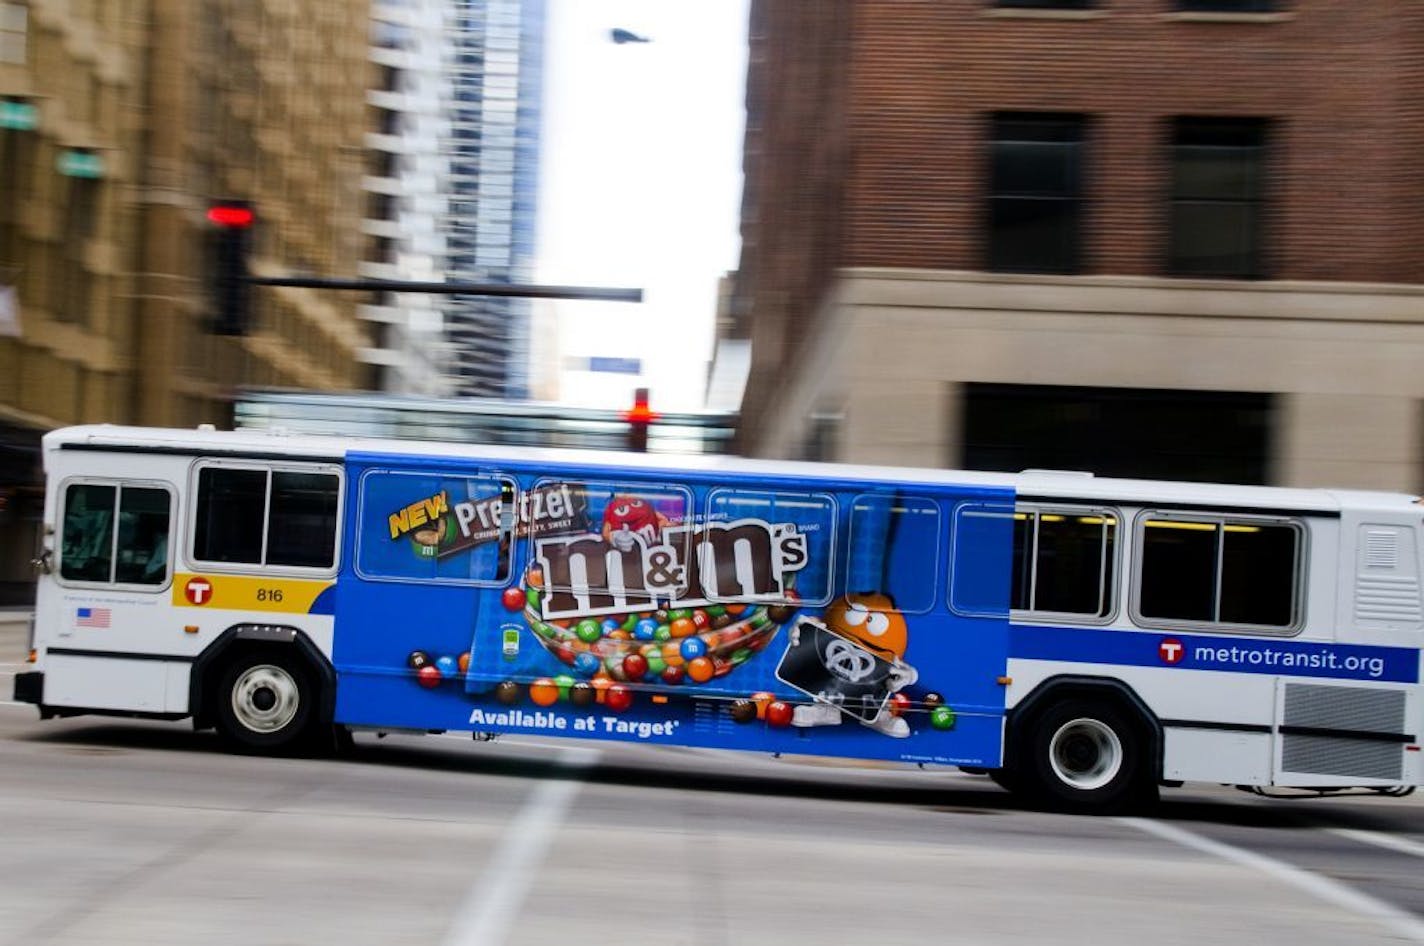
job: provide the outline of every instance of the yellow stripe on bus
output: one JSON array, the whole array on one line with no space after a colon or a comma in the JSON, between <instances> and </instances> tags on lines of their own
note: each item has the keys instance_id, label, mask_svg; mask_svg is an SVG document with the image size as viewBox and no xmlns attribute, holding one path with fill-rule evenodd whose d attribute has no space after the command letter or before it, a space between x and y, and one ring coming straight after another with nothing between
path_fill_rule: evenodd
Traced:
<instances>
[{"instance_id":1,"label":"yellow stripe on bus","mask_svg":"<svg viewBox=\"0 0 1424 946\"><path fill-rule=\"evenodd\" d=\"M332 580L239 576L213 573L197 574L175 574L172 591L172 601L175 606L189 608L256 611L307 614L319 595L334 584Z\"/></svg>"}]
</instances>

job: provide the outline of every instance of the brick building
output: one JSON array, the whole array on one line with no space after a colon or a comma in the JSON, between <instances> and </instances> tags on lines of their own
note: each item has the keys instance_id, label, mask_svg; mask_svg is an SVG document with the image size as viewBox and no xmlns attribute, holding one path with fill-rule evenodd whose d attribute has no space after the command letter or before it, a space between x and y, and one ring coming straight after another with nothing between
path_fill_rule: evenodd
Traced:
<instances>
[{"instance_id":1,"label":"brick building","mask_svg":"<svg viewBox=\"0 0 1424 946\"><path fill-rule=\"evenodd\" d=\"M843 0L817 4L755 0L752 9L742 267L735 308L754 351L740 440L755 455L999 469L1049 466L1109 474L1292 484L1418 489L1424 485L1424 159L1424 7L1382 0Z\"/></svg>"}]
</instances>

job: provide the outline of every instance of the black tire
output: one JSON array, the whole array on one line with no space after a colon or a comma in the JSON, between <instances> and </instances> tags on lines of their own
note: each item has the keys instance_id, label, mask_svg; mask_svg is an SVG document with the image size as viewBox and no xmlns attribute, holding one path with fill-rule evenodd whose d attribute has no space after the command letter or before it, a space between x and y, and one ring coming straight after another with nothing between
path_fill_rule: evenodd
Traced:
<instances>
[{"instance_id":1,"label":"black tire","mask_svg":"<svg viewBox=\"0 0 1424 946\"><path fill-rule=\"evenodd\" d=\"M218 731L230 747L242 752L281 755L304 750L310 746L317 727L319 689L307 664L299 656L278 650L267 649L238 654L227 663L220 675L213 706Z\"/></svg>"},{"instance_id":2,"label":"black tire","mask_svg":"<svg viewBox=\"0 0 1424 946\"><path fill-rule=\"evenodd\" d=\"M1030 788L1053 808L1086 813L1113 813L1151 802L1156 794L1156 781L1150 770L1151 740L1137 719L1110 702L1073 698L1051 705L1030 721L1021 769Z\"/></svg>"},{"instance_id":3,"label":"black tire","mask_svg":"<svg viewBox=\"0 0 1424 946\"><path fill-rule=\"evenodd\" d=\"M987 771L988 777L999 787L1013 794L1018 795L1024 793L1024 787L1023 780L1014 769L999 768Z\"/></svg>"}]
</instances>

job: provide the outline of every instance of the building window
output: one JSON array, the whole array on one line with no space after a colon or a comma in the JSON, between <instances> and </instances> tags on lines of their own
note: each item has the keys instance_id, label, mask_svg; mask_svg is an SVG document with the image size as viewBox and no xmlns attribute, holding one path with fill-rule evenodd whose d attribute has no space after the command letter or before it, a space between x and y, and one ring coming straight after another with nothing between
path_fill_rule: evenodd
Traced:
<instances>
[{"instance_id":1,"label":"building window","mask_svg":"<svg viewBox=\"0 0 1424 946\"><path fill-rule=\"evenodd\" d=\"M1095 0L996 0L994 5L1001 8L1028 9L1057 9L1076 10L1089 9L1093 7Z\"/></svg>"},{"instance_id":2,"label":"building window","mask_svg":"<svg viewBox=\"0 0 1424 946\"><path fill-rule=\"evenodd\" d=\"M1264 275L1261 244L1266 126L1262 119L1177 118L1173 128L1168 272L1172 275L1216 277L1257 278Z\"/></svg>"},{"instance_id":3,"label":"building window","mask_svg":"<svg viewBox=\"0 0 1424 946\"><path fill-rule=\"evenodd\" d=\"M0 200L0 282L12 282L16 277L21 251L20 247L21 195L25 193L32 160L33 137L29 131L11 129L0 122L0 193L6 196ZM0 100L0 107L4 107L8 102Z\"/></svg>"},{"instance_id":4,"label":"building window","mask_svg":"<svg viewBox=\"0 0 1424 946\"><path fill-rule=\"evenodd\" d=\"M62 239L52 252L51 261L53 265L50 287L50 313L56 321L87 325L92 305L93 276L87 260L90 243L95 234L99 209L99 180L71 176L67 181L67 193Z\"/></svg>"},{"instance_id":5,"label":"building window","mask_svg":"<svg viewBox=\"0 0 1424 946\"><path fill-rule=\"evenodd\" d=\"M24 64L26 60L27 30L27 6L21 3L11 2L0 2L0 62L7 63Z\"/></svg>"},{"instance_id":6,"label":"building window","mask_svg":"<svg viewBox=\"0 0 1424 946\"><path fill-rule=\"evenodd\" d=\"M368 196L367 220L388 221L396 219L395 206L395 199L393 195L377 192L371 192Z\"/></svg>"},{"instance_id":7,"label":"building window","mask_svg":"<svg viewBox=\"0 0 1424 946\"><path fill-rule=\"evenodd\" d=\"M382 178L392 178L396 176L397 172L396 156L391 152L376 150L369 155L369 172L372 176Z\"/></svg>"},{"instance_id":8,"label":"building window","mask_svg":"<svg viewBox=\"0 0 1424 946\"><path fill-rule=\"evenodd\" d=\"M1276 11L1278 4L1277 0L1176 0L1176 9L1182 12L1231 13L1263 13Z\"/></svg>"},{"instance_id":9,"label":"building window","mask_svg":"<svg viewBox=\"0 0 1424 946\"><path fill-rule=\"evenodd\" d=\"M1084 119L1076 115L999 114L993 118L990 170L988 268L995 272L1074 273L1080 269L1081 159Z\"/></svg>"},{"instance_id":10,"label":"building window","mask_svg":"<svg viewBox=\"0 0 1424 946\"><path fill-rule=\"evenodd\" d=\"M1258 393L969 383L963 389L961 421L963 452L952 465L965 469L1013 472L1031 468L1089 471L1102 476L1256 484L1268 483L1278 409L1272 395Z\"/></svg>"}]
</instances>

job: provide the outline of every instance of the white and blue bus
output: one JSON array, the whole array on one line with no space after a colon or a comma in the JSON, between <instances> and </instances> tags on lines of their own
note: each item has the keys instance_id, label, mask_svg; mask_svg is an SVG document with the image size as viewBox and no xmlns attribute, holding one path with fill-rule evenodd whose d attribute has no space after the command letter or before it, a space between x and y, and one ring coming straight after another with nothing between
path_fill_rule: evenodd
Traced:
<instances>
[{"instance_id":1,"label":"white and blue bus","mask_svg":"<svg viewBox=\"0 0 1424 946\"><path fill-rule=\"evenodd\" d=\"M30 668L16 677L15 695L49 717L91 713L191 719L246 751L287 752L328 742L356 729L513 733L970 768L1064 806L1104 810L1154 797L1159 785L1199 781L1258 787L1405 792L1421 780L1422 505L1411 495L1122 480L1046 470L1004 474L287 436L278 434L87 426L47 434L44 538Z\"/></svg>"}]
</instances>

